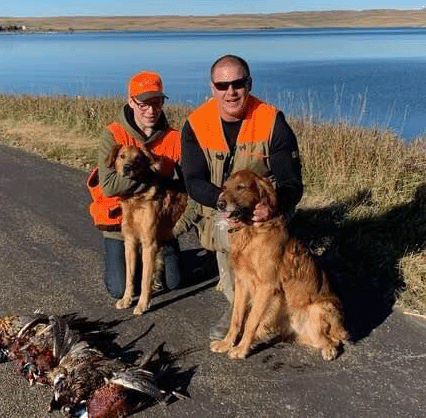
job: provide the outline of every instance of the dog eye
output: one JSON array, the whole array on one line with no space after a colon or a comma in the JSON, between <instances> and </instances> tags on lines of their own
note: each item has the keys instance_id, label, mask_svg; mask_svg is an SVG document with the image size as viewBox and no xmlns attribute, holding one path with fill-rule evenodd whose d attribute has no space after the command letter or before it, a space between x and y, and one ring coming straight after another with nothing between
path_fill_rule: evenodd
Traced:
<instances>
[{"instance_id":1,"label":"dog eye","mask_svg":"<svg viewBox=\"0 0 426 418\"><path fill-rule=\"evenodd\" d=\"M236 190L239 191L244 190L245 188L245 186L241 184L239 184L236 186Z\"/></svg>"},{"instance_id":2,"label":"dog eye","mask_svg":"<svg viewBox=\"0 0 426 418\"><path fill-rule=\"evenodd\" d=\"M120 156L118 156L122 159L125 159L125 155L124 154L120 154Z\"/></svg>"}]
</instances>

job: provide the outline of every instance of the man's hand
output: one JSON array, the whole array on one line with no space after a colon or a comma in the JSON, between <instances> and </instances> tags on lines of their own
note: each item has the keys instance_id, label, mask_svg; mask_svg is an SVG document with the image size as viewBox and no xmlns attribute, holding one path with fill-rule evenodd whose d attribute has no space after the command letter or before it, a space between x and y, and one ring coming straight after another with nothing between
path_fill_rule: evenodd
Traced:
<instances>
[{"instance_id":1,"label":"man's hand","mask_svg":"<svg viewBox=\"0 0 426 418\"><path fill-rule=\"evenodd\" d=\"M264 222L272 218L273 213L273 209L269 206L263 203L258 203L255 208L253 212L252 220L254 226L259 226Z\"/></svg>"}]
</instances>

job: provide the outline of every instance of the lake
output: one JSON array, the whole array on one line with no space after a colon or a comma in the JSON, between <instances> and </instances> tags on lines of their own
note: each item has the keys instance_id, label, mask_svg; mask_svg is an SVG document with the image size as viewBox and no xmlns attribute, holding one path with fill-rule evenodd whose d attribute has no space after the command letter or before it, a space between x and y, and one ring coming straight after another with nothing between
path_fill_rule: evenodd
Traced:
<instances>
[{"instance_id":1,"label":"lake","mask_svg":"<svg viewBox=\"0 0 426 418\"><path fill-rule=\"evenodd\" d=\"M145 69L156 70L161 74L170 103L197 105L209 97L209 72L211 63L222 54L229 53L240 55L250 63L254 81L253 94L277 105L287 114L310 117L316 120L343 120L365 126L375 125L393 130L405 139L410 139L426 132L426 29L405 29L276 29L213 32L209 31L127 32L103 33L0 33L0 93L15 94L55 94L105 96L125 96L125 82L132 73Z\"/></svg>"}]
</instances>

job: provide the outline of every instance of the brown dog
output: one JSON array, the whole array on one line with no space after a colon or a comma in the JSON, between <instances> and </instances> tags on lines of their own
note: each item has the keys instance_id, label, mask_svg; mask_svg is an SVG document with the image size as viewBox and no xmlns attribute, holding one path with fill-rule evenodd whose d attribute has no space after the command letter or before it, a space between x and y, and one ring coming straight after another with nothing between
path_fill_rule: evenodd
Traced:
<instances>
[{"instance_id":1,"label":"brown dog","mask_svg":"<svg viewBox=\"0 0 426 418\"><path fill-rule=\"evenodd\" d=\"M255 226L251 220L256 203L264 203L274 208L276 204L275 191L269 181L247 170L243 170L232 175L226 182L218 200L218 209L227 213L231 227L230 234L231 243L230 258L235 274L235 295L233 312L230 327L225 338L211 343L211 350L217 352L227 352L230 358L243 358L247 356L253 343L277 334L285 338L295 338L299 343L321 349L324 360L331 360L337 357L340 344L349 337L343 326L343 314L341 304L336 295L331 291L327 277L311 255L297 239L289 237L284 218L279 216Z\"/></svg>"},{"instance_id":2,"label":"brown dog","mask_svg":"<svg viewBox=\"0 0 426 418\"><path fill-rule=\"evenodd\" d=\"M141 180L143 184L140 190L129 196L121 197L122 215L122 233L124 237L126 268L126 284L124 296L116 302L116 308L121 309L130 307L134 290L134 278L138 253L142 250L142 271L141 294L137 305L134 310L134 314L139 315L146 311L150 304L152 286L155 279L161 275L163 268L162 243L173 238L172 229L186 207L187 195L180 185L178 181L162 178L158 175L159 162L147 149L130 146L117 146L108 158L107 165L115 168L118 174L124 177Z\"/></svg>"}]
</instances>

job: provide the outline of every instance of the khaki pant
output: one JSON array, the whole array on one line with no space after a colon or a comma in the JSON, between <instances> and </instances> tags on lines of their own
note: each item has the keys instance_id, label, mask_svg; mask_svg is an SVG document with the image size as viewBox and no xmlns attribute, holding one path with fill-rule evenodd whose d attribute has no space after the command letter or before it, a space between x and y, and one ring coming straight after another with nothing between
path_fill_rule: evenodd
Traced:
<instances>
[{"instance_id":1,"label":"khaki pant","mask_svg":"<svg viewBox=\"0 0 426 418\"><path fill-rule=\"evenodd\" d=\"M215 220L213 230L214 241L217 247L216 254L219 272L219 277L220 279L216 289L223 292L228 301L232 304L234 300L234 274L229 261L229 252L230 246L228 229L229 229L227 221L219 215L214 218Z\"/></svg>"},{"instance_id":2,"label":"khaki pant","mask_svg":"<svg viewBox=\"0 0 426 418\"><path fill-rule=\"evenodd\" d=\"M232 269L229 264L229 253L222 252L218 251L216 254L219 272L219 277L220 279L217 285L216 289L224 294L228 301L232 304L234 300L234 274Z\"/></svg>"}]
</instances>

